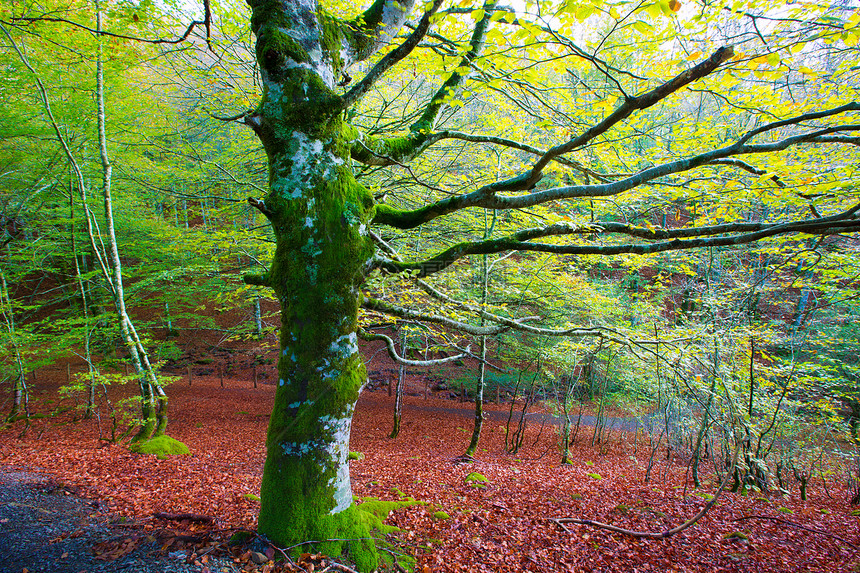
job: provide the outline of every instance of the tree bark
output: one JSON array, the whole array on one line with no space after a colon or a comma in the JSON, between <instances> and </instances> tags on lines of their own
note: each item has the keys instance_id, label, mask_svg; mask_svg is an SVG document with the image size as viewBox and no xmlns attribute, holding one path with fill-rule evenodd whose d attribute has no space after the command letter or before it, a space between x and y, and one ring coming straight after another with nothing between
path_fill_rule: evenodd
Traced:
<instances>
[{"instance_id":1,"label":"tree bark","mask_svg":"<svg viewBox=\"0 0 860 573\"><path fill-rule=\"evenodd\" d=\"M251 0L251 23L265 92L260 106L244 120L256 131L267 153L269 165L269 191L264 200L248 200L270 219L276 239L276 251L268 274L245 276L246 283L272 287L280 303L282 321L277 391L267 438L267 455L262 482L258 530L279 545L337 539L318 545L319 550L334 555L346 550L362 571L376 568L377 555L366 524L353 505L347 457L352 415L367 374L357 346L359 291L375 249L366 232L375 208L372 194L355 181L351 169L349 132L343 121L341 97L333 90L347 64L371 54L375 45L397 32L411 9L412 1L378 0L360 19L348 26L322 11L313 0Z\"/></svg>"},{"instance_id":2,"label":"tree bark","mask_svg":"<svg viewBox=\"0 0 860 573\"><path fill-rule=\"evenodd\" d=\"M403 386L405 375L405 365L400 362L398 372L398 379L395 394L395 400L392 431L389 436L392 440L400 434L402 413L403 391ZM406 357L406 333L405 329L401 324L400 329L400 351L402 356Z\"/></svg>"}]
</instances>

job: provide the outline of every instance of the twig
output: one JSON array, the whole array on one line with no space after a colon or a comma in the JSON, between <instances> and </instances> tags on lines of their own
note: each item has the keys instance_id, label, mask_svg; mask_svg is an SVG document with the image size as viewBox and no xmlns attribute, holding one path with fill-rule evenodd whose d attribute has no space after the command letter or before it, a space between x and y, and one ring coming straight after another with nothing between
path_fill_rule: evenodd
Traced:
<instances>
[{"instance_id":1,"label":"twig","mask_svg":"<svg viewBox=\"0 0 860 573\"><path fill-rule=\"evenodd\" d=\"M858 546L843 538L835 534L807 527L794 522L776 517L759 515L750 515L734 519L733 521L741 521L751 519L755 519L775 521L781 523L806 531L833 538L842 542L854 549L858 549Z\"/></svg>"},{"instance_id":2,"label":"twig","mask_svg":"<svg viewBox=\"0 0 860 573\"><path fill-rule=\"evenodd\" d=\"M153 518L175 521L181 521L185 520L206 523L214 523L215 519L214 517L204 515L189 513L179 513L177 514L161 512L153 513Z\"/></svg>"},{"instance_id":3,"label":"twig","mask_svg":"<svg viewBox=\"0 0 860 573\"><path fill-rule=\"evenodd\" d=\"M329 565L325 569L321 570L321 573L324 573L328 571L335 570L341 571L345 573L358 573L357 571L347 566L337 562L331 561Z\"/></svg>"}]
</instances>

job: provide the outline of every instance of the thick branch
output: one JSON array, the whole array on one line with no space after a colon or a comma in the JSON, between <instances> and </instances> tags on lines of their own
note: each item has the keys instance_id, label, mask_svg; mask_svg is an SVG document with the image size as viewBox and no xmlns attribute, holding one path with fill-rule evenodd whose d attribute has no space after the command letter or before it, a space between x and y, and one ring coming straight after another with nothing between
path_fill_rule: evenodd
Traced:
<instances>
[{"instance_id":1,"label":"thick branch","mask_svg":"<svg viewBox=\"0 0 860 573\"><path fill-rule=\"evenodd\" d=\"M710 162L711 165L726 165L736 167L755 175L761 176L766 174L767 172L741 160L731 158L733 159L720 159ZM779 187L785 187L785 185L776 174L769 178Z\"/></svg>"},{"instance_id":2,"label":"thick branch","mask_svg":"<svg viewBox=\"0 0 860 573\"><path fill-rule=\"evenodd\" d=\"M538 181L544 168L556 156L567 153L585 144L628 117L635 111L647 109L683 87L708 75L733 56L733 50L731 46L726 46L719 49L709 58L690 69L679 74L667 82L640 96L626 98L623 104L601 122L566 143L554 147L545 153L533 167L528 180L533 184Z\"/></svg>"},{"instance_id":3,"label":"thick branch","mask_svg":"<svg viewBox=\"0 0 860 573\"><path fill-rule=\"evenodd\" d=\"M410 131L417 132L428 131L434 129L437 119L447 99L453 95L466 78L467 74L462 73L458 70L471 68L471 64L480 54L484 46L487 32L490 27L490 20L496 8L497 0L485 0L482 7L484 14L480 21L476 23L469 42L469 49L460 61L456 69L436 92L420 117L411 127Z\"/></svg>"},{"instance_id":4,"label":"thick branch","mask_svg":"<svg viewBox=\"0 0 860 573\"><path fill-rule=\"evenodd\" d=\"M525 229L504 237L490 240L459 243L424 261L408 263L383 259L377 266L390 273L416 272L420 278L442 270L461 258L471 255L496 253L510 251L523 251L583 255L589 254L614 255L630 253L647 254L704 247L730 246L755 242L768 237L792 233L823 235L860 230L860 220L856 216L860 204L849 210L835 216L772 224L760 223L737 223L685 229L663 230L649 230L618 223L579 225L568 223L558 223L544 227ZM537 238L581 234L595 234L607 232L618 233L649 239L663 239L657 242L610 245L579 244L565 245L528 242Z\"/></svg>"},{"instance_id":5,"label":"thick branch","mask_svg":"<svg viewBox=\"0 0 860 573\"><path fill-rule=\"evenodd\" d=\"M398 32L414 6L415 0L375 0L371 6L362 14L352 21L347 23L350 33L347 39L352 49L352 61L364 61L373 54L382 46L391 41Z\"/></svg>"},{"instance_id":6,"label":"thick branch","mask_svg":"<svg viewBox=\"0 0 860 573\"><path fill-rule=\"evenodd\" d=\"M418 25L402 44L387 54L367 73L363 79L359 82L343 96L342 106L345 110L353 105L392 67L412 52L412 51L425 36L429 28L431 18L442 4L442 0L433 0L433 4L423 15Z\"/></svg>"},{"instance_id":7,"label":"thick branch","mask_svg":"<svg viewBox=\"0 0 860 573\"><path fill-rule=\"evenodd\" d=\"M439 315L423 313L400 307L378 299L366 297L361 304L363 308L401 318L439 324L476 336L497 334L506 331L510 327L502 326L498 326L480 327Z\"/></svg>"},{"instance_id":8,"label":"thick branch","mask_svg":"<svg viewBox=\"0 0 860 573\"><path fill-rule=\"evenodd\" d=\"M527 190L530 179L529 172L509 180L487 185L473 192L447 198L411 211L398 211L391 208L379 209L373 222L401 228L412 228L438 217L469 207L480 207L494 209L521 209L556 200L586 197L605 197L617 195L659 178L693 169L738 155L777 152L795 145L810 143L834 143L832 135L843 132L860 131L860 125L849 124L819 129L815 131L794 135L772 143L756 144L745 143L748 137L725 147L652 167L633 175L611 183L557 187L517 196L500 196L496 192ZM809 120L813 116L818 119L860 109L860 102L853 102L840 107L813 114L805 114L763 126L756 131L762 133Z\"/></svg>"}]
</instances>

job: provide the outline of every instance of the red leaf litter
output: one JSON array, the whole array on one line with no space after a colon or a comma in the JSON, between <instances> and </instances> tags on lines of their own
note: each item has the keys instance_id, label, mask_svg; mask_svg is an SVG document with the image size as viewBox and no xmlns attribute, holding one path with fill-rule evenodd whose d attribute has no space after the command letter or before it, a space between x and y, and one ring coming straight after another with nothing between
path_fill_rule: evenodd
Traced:
<instances>
[{"instance_id":1,"label":"red leaf litter","mask_svg":"<svg viewBox=\"0 0 860 573\"><path fill-rule=\"evenodd\" d=\"M642 436L615 434L592 448L590 427L583 429L570 466L560 466L555 429L532 423L517 456L504 453L504 420L487 419L475 463L457 462L470 440L472 405L418 396L406 396L400 437L389 440L393 401L384 390L362 394L353 424L351 449L366 456L350 463L354 495L398 500L402 494L429 503L393 512L388 521L402 529L398 539L418 558L418 571L427 572L586 572L590 571L647 572L834 572L860 571L860 519L847 502L847 487L835 479L811 481L809 501L770 492L749 496L727 493L698 524L669 539L638 539L588 526L569 524L566 531L551 519L565 517L594 520L640 531L661 531L682 523L701 509L716 486L712 476L703 490L693 489L683 462L670 464L661 448L649 484L644 481L648 455ZM255 528L259 503L252 496L259 493L266 430L275 387L231 380L221 389L218 379L195 378L192 387L180 382L169 388L171 420L168 433L189 446L192 455L164 459L131 453L124 445L100 445L97 421L36 420L23 439L19 438L21 423L0 433L0 463L41 469L107 503L112 510L146 525L155 512L190 513L215 517L218 528ZM489 480L485 488L465 483L464 477L477 471ZM56 398L55 391L36 389L36 403ZM109 422L102 417L102 432L107 432Z\"/></svg>"}]
</instances>

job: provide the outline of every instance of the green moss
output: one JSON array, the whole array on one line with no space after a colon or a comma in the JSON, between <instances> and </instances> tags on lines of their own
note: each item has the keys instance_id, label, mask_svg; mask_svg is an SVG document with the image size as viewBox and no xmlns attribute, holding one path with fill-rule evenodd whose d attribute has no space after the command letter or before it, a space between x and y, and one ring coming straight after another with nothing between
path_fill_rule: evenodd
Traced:
<instances>
[{"instance_id":1,"label":"green moss","mask_svg":"<svg viewBox=\"0 0 860 573\"><path fill-rule=\"evenodd\" d=\"M579 500L583 499L583 496L581 494L577 493L572 493L571 496L570 496L572 500Z\"/></svg>"},{"instance_id":2,"label":"green moss","mask_svg":"<svg viewBox=\"0 0 860 573\"><path fill-rule=\"evenodd\" d=\"M362 498L362 502L356 506L359 510L373 515L380 520L386 519L392 511L407 507L414 506L427 505L427 502L416 500L410 497L397 501L384 501L374 497Z\"/></svg>"},{"instance_id":3,"label":"green moss","mask_svg":"<svg viewBox=\"0 0 860 573\"><path fill-rule=\"evenodd\" d=\"M860 509L854 509L856 510L852 510L850 513L851 516L860 516Z\"/></svg>"},{"instance_id":4,"label":"green moss","mask_svg":"<svg viewBox=\"0 0 860 573\"><path fill-rule=\"evenodd\" d=\"M749 541L749 536L745 533L738 531L733 531L723 535L722 538L727 540L732 539L737 539L745 541Z\"/></svg>"},{"instance_id":5,"label":"green moss","mask_svg":"<svg viewBox=\"0 0 860 573\"><path fill-rule=\"evenodd\" d=\"M353 451L350 451L348 454L347 459L355 461L362 460L366 457L365 456L362 452Z\"/></svg>"},{"instance_id":6,"label":"green moss","mask_svg":"<svg viewBox=\"0 0 860 573\"><path fill-rule=\"evenodd\" d=\"M228 545L232 546L241 545L245 543L249 542L257 536L253 532L247 531L238 531L232 535L228 541Z\"/></svg>"},{"instance_id":7,"label":"green moss","mask_svg":"<svg viewBox=\"0 0 860 573\"><path fill-rule=\"evenodd\" d=\"M489 481L486 477L481 474L477 472L471 472L464 478L464 482L466 485L470 485L474 487L478 487L485 488L489 482Z\"/></svg>"},{"instance_id":8,"label":"green moss","mask_svg":"<svg viewBox=\"0 0 860 573\"><path fill-rule=\"evenodd\" d=\"M587 473L588 476L596 480L601 480L603 479L601 475L597 473Z\"/></svg>"},{"instance_id":9,"label":"green moss","mask_svg":"<svg viewBox=\"0 0 860 573\"><path fill-rule=\"evenodd\" d=\"M446 520L450 519L450 515L444 511L438 510L440 511L433 512L432 517L437 520Z\"/></svg>"},{"instance_id":10,"label":"green moss","mask_svg":"<svg viewBox=\"0 0 860 573\"><path fill-rule=\"evenodd\" d=\"M243 494L243 496L242 497L249 501L260 502L260 497L259 495L251 494Z\"/></svg>"},{"instance_id":11,"label":"green moss","mask_svg":"<svg viewBox=\"0 0 860 573\"><path fill-rule=\"evenodd\" d=\"M166 435L162 435L157 437L146 440L134 442L129 445L130 450L137 453L150 454L154 454L160 459L165 459L170 455L188 455L190 452L188 446Z\"/></svg>"},{"instance_id":12,"label":"green moss","mask_svg":"<svg viewBox=\"0 0 860 573\"><path fill-rule=\"evenodd\" d=\"M788 514L792 514L795 512L789 508L783 507L778 507L777 510L778 511L782 513Z\"/></svg>"},{"instance_id":13,"label":"green moss","mask_svg":"<svg viewBox=\"0 0 860 573\"><path fill-rule=\"evenodd\" d=\"M262 35L263 41L258 41L256 47L258 60L269 58L288 58L298 63L310 62L310 57L307 51L293 38L287 34L281 31L274 26L268 25Z\"/></svg>"}]
</instances>

